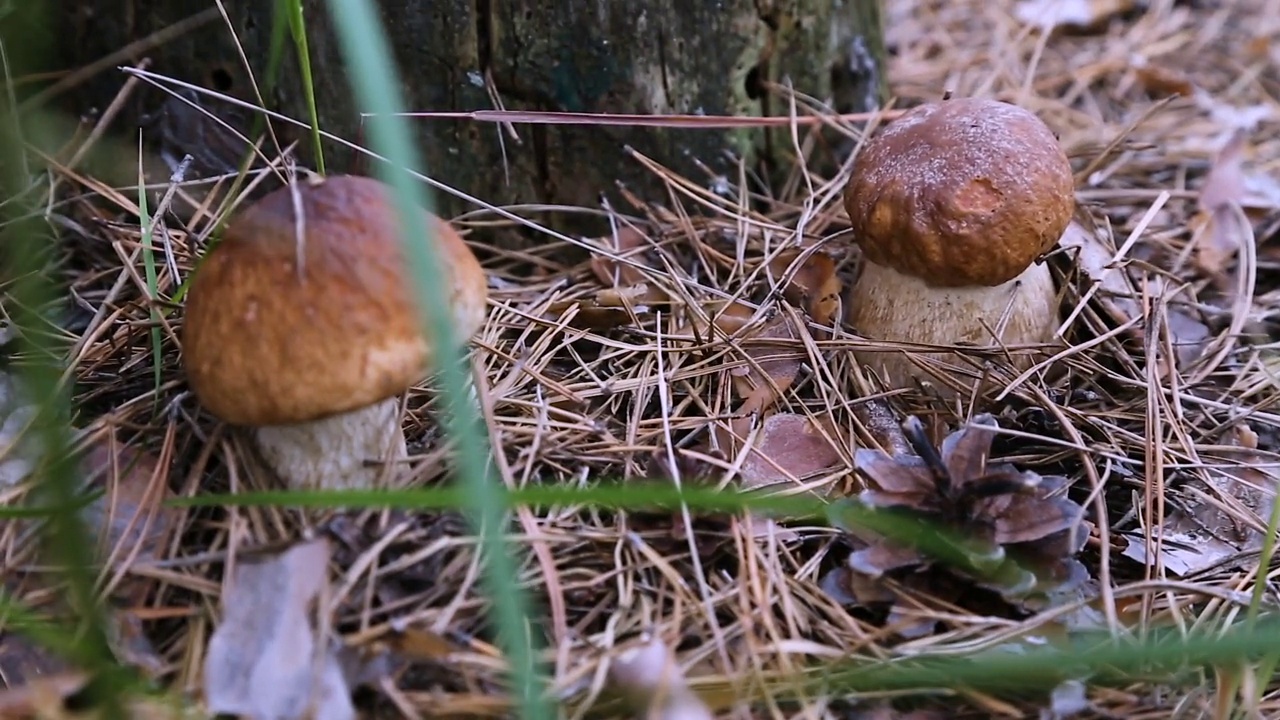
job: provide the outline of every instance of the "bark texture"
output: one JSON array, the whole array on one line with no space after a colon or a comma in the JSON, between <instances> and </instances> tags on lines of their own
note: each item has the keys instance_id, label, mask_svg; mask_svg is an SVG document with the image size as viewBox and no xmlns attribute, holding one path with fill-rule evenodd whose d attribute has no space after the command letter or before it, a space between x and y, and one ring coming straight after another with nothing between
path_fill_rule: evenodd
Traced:
<instances>
[{"instance_id":1,"label":"bark texture","mask_svg":"<svg viewBox=\"0 0 1280 720\"><path fill-rule=\"evenodd\" d=\"M405 98L412 110L518 109L634 113L785 114L787 108L763 89L787 77L799 92L832 101L839 112L872 109L883 96L880 0L379 0L403 78ZM596 207L602 192L613 194L617 180L655 200L654 178L623 151L628 146L699 182L712 182L695 160L717 173L736 173L734 156L765 164L792 151L785 131L665 130L643 128L517 125L513 128L464 120L413 120L429 174L443 182L495 204L542 202ZM63 67L80 66L192 15L206 4L181 0L61 0ZM230 27L217 16L179 39L137 52L132 60L151 58L152 70L248 98L250 84ZM345 138L358 140L360 122L325 0L304 1L322 127ZM230 21L257 78L266 71L275 3L258 0L224 0ZM68 96L77 112L105 108L125 78L109 70ZM307 117L290 43L272 108L292 117ZM351 170L351 156L335 147L325 147L328 170ZM156 109L157 93L141 93L124 122ZM438 193L440 211L453 214L473 207Z\"/></svg>"}]
</instances>

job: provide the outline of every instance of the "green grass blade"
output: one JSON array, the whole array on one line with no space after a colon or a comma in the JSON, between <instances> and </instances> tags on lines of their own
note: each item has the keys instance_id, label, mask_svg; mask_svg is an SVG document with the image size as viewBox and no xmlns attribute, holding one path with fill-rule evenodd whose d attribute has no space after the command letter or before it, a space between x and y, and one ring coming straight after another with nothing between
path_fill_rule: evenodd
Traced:
<instances>
[{"instance_id":1,"label":"green grass blade","mask_svg":"<svg viewBox=\"0 0 1280 720\"><path fill-rule=\"evenodd\" d=\"M0 590L0 626L6 633L11 632L24 636L39 645L61 656L74 658L78 652L74 635L67 633L65 626L31 611L19 601Z\"/></svg>"},{"instance_id":2,"label":"green grass blade","mask_svg":"<svg viewBox=\"0 0 1280 720\"><path fill-rule=\"evenodd\" d=\"M273 90L278 78L283 59L285 29L288 23L289 7L290 0L277 0L274 7L272 30L266 72L263 80L262 89L264 98L269 97ZM257 118L264 118L265 116L258 114Z\"/></svg>"},{"instance_id":3,"label":"green grass blade","mask_svg":"<svg viewBox=\"0 0 1280 720\"><path fill-rule=\"evenodd\" d=\"M92 491L79 494L71 505L67 506L49 505L34 506L29 504L25 506L9 507L0 507L0 520L38 519L47 517L53 512L60 512L64 510L74 513L80 512L105 495L105 491L100 488Z\"/></svg>"},{"instance_id":4,"label":"green grass blade","mask_svg":"<svg viewBox=\"0 0 1280 720\"><path fill-rule=\"evenodd\" d=\"M41 215L38 194L27 193L41 182L27 163L27 142L48 152L59 144L48 137L50 124L36 121L25 126L12 91L14 76L41 65L50 48L41 45L39 37L14 37L13 28L47 26L51 18L52 2L26 2L13 11L30 14L25 20L0 28L0 41L5 47L3 72L7 90L0 98L0 195L9 200L0 206L0 259L5 265L11 307L6 308L16 330L18 351L28 358L25 362L11 364L9 370L38 411L29 426L42 456L33 474L34 485L26 502L47 505L50 510L39 538L46 561L62 570L67 584L66 606L81 620L74 642L64 649L66 658L91 673L107 677L121 673L110 653L104 612L96 600L93 585L95 572L91 538L73 508L78 491L79 467L72 451L69 393L62 383L66 357L40 328L57 324L54 317L41 317L54 307L58 290L49 274L57 244L54 231ZM126 683L108 682L93 695L104 718L124 718L120 694Z\"/></svg>"},{"instance_id":5,"label":"green grass blade","mask_svg":"<svg viewBox=\"0 0 1280 720\"><path fill-rule=\"evenodd\" d=\"M296 48L303 84L303 90L308 109L311 135L313 142L317 169L321 174L325 174L325 169L311 65L302 4L302 0L286 0L288 5L287 15L289 26Z\"/></svg>"},{"instance_id":6,"label":"green grass blade","mask_svg":"<svg viewBox=\"0 0 1280 720\"><path fill-rule=\"evenodd\" d=\"M0 241L16 278L9 291L15 301L10 312L18 331L18 346L31 360L18 365L17 379L39 408L30 427L44 455L36 471L36 482L27 501L48 507L45 527L40 539L49 562L60 568L67 582L67 603L81 620L83 629L68 659L91 673L104 676L120 672L109 651L105 617L92 588L96 572L91 550L95 546L74 508L77 497L79 469L71 447L69 400L61 381L63 367L54 357L55 350L43 346L45 334L37 330L44 322L37 309L51 307L55 292L46 275L53 243L48 236L50 230L32 217L7 218ZM120 695L123 684L108 682L103 684L96 699L107 718L124 718ZM13 157L20 151L12 133L5 133L3 167L11 169L20 167ZM31 180L9 170L2 178L9 197Z\"/></svg>"},{"instance_id":7,"label":"green grass blade","mask_svg":"<svg viewBox=\"0 0 1280 720\"><path fill-rule=\"evenodd\" d=\"M1237 622L1224 628L1187 633L1176 626L1153 628L1142 641L1114 640L1106 631L1083 633L1038 649L1024 644L1004 646L958 656L933 656L877 662L853 660L822 668L821 675L808 682L812 691L847 693L872 691L885 692L941 688L968 689L1009 697L1042 694L1067 679L1087 679L1090 684L1116 686L1139 681L1179 684L1174 675L1189 674L1188 682L1196 682L1202 668L1231 663L1263 655L1280 643L1280 618L1274 616L1252 627L1246 622Z\"/></svg>"},{"instance_id":8,"label":"green grass blade","mask_svg":"<svg viewBox=\"0 0 1280 720\"><path fill-rule=\"evenodd\" d=\"M599 482L588 486L536 485L508 490L499 486L492 494L493 501L504 510L520 507L545 508L589 505L595 508L636 511L675 512L683 506L706 513L730 513L747 511L784 516L794 519L805 518L825 522L832 505L813 495L781 496L687 485L680 487L667 483L630 480L626 482ZM319 490L309 491L297 490L208 495L170 499L166 504L176 507L214 506L272 506L335 508L387 507L422 510L460 509L466 506L468 489L455 487L424 487L404 490ZM851 524L870 512L854 508L841 509L841 521Z\"/></svg>"},{"instance_id":9,"label":"green grass blade","mask_svg":"<svg viewBox=\"0 0 1280 720\"><path fill-rule=\"evenodd\" d=\"M350 83L360 105L373 115L369 123L371 145L381 156L399 159L403 166L379 162L376 172L394 188L395 201L401 218L407 259L418 290L418 300L429 336L442 350L437 368L447 408L446 426L457 447L457 475L464 488L469 519L478 530L485 567L482 581L493 607L500 643L513 669L517 700L527 718L539 720L550 716L540 691L533 640L527 631L529 602L524 591L515 581L517 568L503 533L505 515L498 486L488 471L488 443L465 392L469 380L454 348L458 347L447 309L448 301L437 266L435 248L419 240L429 235L421 209L429 206L425 192L404 168L424 169L405 120L393 115L403 110L396 70L385 34L372 4L366 0L329 0Z\"/></svg>"},{"instance_id":10,"label":"green grass blade","mask_svg":"<svg viewBox=\"0 0 1280 720\"><path fill-rule=\"evenodd\" d=\"M153 382L154 388L153 407L158 407L160 400L160 389L163 383L162 374L163 359L162 346L161 315L157 307L159 297L157 273L153 242L154 231L149 212L143 174L141 148L139 148L139 174L138 197L143 261L152 326L150 332L153 366Z\"/></svg>"}]
</instances>

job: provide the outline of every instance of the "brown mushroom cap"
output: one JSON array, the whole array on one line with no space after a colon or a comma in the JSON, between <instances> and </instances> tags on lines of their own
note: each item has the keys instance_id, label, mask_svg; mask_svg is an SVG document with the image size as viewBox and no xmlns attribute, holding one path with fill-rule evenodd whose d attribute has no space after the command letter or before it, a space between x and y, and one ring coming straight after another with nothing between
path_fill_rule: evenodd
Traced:
<instances>
[{"instance_id":1,"label":"brown mushroom cap","mask_svg":"<svg viewBox=\"0 0 1280 720\"><path fill-rule=\"evenodd\" d=\"M423 334L401 244L400 224L389 188L375 179L353 176L334 176L296 184L304 223L302 242L298 243L293 190L286 187L268 194L229 222L219 244L208 254L189 286L183 328L183 364L191 387L207 410L228 422L241 425L279 425L314 420L359 408L401 393L426 375L436 356ZM459 236L447 223L424 210L441 265L440 278L447 283L453 320L460 339L470 338L484 322L488 287L483 269Z\"/></svg>"},{"instance_id":2,"label":"brown mushroom cap","mask_svg":"<svg viewBox=\"0 0 1280 720\"><path fill-rule=\"evenodd\" d=\"M996 286L1013 279L1059 240L1069 223L1074 209L1074 182L1069 161L1050 129L1031 112L1005 102L965 97L923 105L906 112L866 144L858 156L843 199L855 238L868 261L917 277L932 286L953 287L976 285Z\"/></svg>"}]
</instances>

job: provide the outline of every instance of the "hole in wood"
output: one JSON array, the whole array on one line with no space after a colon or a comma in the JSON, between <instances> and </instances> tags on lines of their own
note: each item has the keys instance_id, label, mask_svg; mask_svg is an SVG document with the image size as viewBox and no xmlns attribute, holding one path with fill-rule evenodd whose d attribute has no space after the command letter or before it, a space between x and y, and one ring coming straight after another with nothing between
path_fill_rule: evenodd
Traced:
<instances>
[{"instance_id":1,"label":"hole in wood","mask_svg":"<svg viewBox=\"0 0 1280 720\"><path fill-rule=\"evenodd\" d=\"M751 68L747 74L744 81L745 91L749 99L755 100L761 98L764 94L764 89L761 77L761 71L759 66Z\"/></svg>"},{"instance_id":2,"label":"hole in wood","mask_svg":"<svg viewBox=\"0 0 1280 720\"><path fill-rule=\"evenodd\" d=\"M210 71L209 76L209 84L215 90L221 93L226 93L230 91L234 83L231 74L224 68L219 67Z\"/></svg>"}]
</instances>

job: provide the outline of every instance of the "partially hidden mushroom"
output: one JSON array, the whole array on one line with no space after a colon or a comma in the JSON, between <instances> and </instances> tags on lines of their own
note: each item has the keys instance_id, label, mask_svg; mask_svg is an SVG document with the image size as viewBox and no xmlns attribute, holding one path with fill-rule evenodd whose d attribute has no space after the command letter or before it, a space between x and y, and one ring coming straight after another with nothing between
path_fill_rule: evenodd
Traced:
<instances>
[{"instance_id":1,"label":"partially hidden mushroom","mask_svg":"<svg viewBox=\"0 0 1280 720\"><path fill-rule=\"evenodd\" d=\"M382 461L407 458L406 441L400 419L399 395L431 374L442 357L424 331L401 242L401 224L388 187L375 179L353 176L306 179L270 193L234 217L194 275L188 291L182 332L184 369L191 389L208 411L227 423L249 429L259 454L287 486L297 488L369 488L381 485ZM466 344L484 323L488 295L486 274L474 255L448 223L424 210L429 234L423 241L434 243L440 280L447 284L448 311L458 340Z\"/></svg>"},{"instance_id":2,"label":"partially hidden mushroom","mask_svg":"<svg viewBox=\"0 0 1280 720\"><path fill-rule=\"evenodd\" d=\"M1054 285L1048 266L1038 260L1064 235L1075 209L1073 169L1054 134L1036 115L1013 104L981 98L960 98L916 106L885 127L859 152L843 199L855 242L862 250L862 270L850 293L846 321L853 331L867 340L933 346L974 346L987 349L1051 343L1060 322ZM936 380L931 364L958 365L953 352L900 347L855 352L858 362L874 371L888 387L901 388L928 381L944 397L955 390ZM1011 366L1024 370L1031 365L1026 354L1014 354Z\"/></svg>"}]
</instances>

